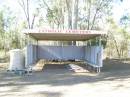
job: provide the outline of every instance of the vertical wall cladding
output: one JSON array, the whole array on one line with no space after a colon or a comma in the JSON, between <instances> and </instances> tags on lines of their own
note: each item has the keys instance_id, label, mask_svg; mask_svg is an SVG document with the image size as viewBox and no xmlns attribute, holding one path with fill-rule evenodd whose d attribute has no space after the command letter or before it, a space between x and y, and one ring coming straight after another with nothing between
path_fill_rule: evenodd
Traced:
<instances>
[{"instance_id":1,"label":"vertical wall cladding","mask_svg":"<svg viewBox=\"0 0 130 97\"><path fill-rule=\"evenodd\" d=\"M31 46L32 45L27 45L27 49L26 56L27 61L26 59L27 63L26 61L26 67L31 64L31 59L32 61L31 57L32 55L31 51L32 53L31 49L32 51Z\"/></svg>"},{"instance_id":2,"label":"vertical wall cladding","mask_svg":"<svg viewBox=\"0 0 130 97\"><path fill-rule=\"evenodd\" d=\"M37 45L33 45L33 51L32 49L33 53L32 51L33 55L33 63L36 63L38 59L37 58Z\"/></svg>"},{"instance_id":3,"label":"vertical wall cladding","mask_svg":"<svg viewBox=\"0 0 130 97\"><path fill-rule=\"evenodd\" d=\"M96 64L100 66L101 68L103 65L102 61L103 59L103 47L101 46L97 46L96 49Z\"/></svg>"},{"instance_id":4,"label":"vertical wall cladding","mask_svg":"<svg viewBox=\"0 0 130 97\"><path fill-rule=\"evenodd\" d=\"M64 60L75 59L79 59L83 60L85 55L84 53L84 49L85 50L83 46L77 46L79 47L75 46L38 46L38 58L41 59L60 59Z\"/></svg>"},{"instance_id":5,"label":"vertical wall cladding","mask_svg":"<svg viewBox=\"0 0 130 97\"><path fill-rule=\"evenodd\" d=\"M87 61L91 61L91 47L90 46L86 46L85 49L85 58L83 58Z\"/></svg>"},{"instance_id":6,"label":"vertical wall cladding","mask_svg":"<svg viewBox=\"0 0 130 97\"><path fill-rule=\"evenodd\" d=\"M99 59L99 63L98 63L102 68L103 64L103 47L101 45L99 48L99 53L98 57Z\"/></svg>"},{"instance_id":7,"label":"vertical wall cladding","mask_svg":"<svg viewBox=\"0 0 130 97\"><path fill-rule=\"evenodd\" d=\"M85 49L85 60L91 63L100 67L102 67L102 61L103 51L103 47L101 46L86 46Z\"/></svg>"},{"instance_id":8,"label":"vertical wall cladding","mask_svg":"<svg viewBox=\"0 0 130 97\"><path fill-rule=\"evenodd\" d=\"M82 46L63 46L62 49L62 58L65 60L71 59L75 59L84 60L85 52L84 54L85 48Z\"/></svg>"},{"instance_id":9,"label":"vertical wall cladding","mask_svg":"<svg viewBox=\"0 0 130 97\"><path fill-rule=\"evenodd\" d=\"M96 47L95 46L91 46L91 50L90 48L91 52L90 50L91 54L90 61L95 64L96 63L94 59L95 59L96 52L95 54L94 50L96 50Z\"/></svg>"},{"instance_id":10,"label":"vertical wall cladding","mask_svg":"<svg viewBox=\"0 0 130 97\"><path fill-rule=\"evenodd\" d=\"M38 59L46 59L50 60L57 59L62 59L62 54L61 56L62 49L61 51L61 46L38 46Z\"/></svg>"},{"instance_id":11,"label":"vertical wall cladding","mask_svg":"<svg viewBox=\"0 0 130 97\"><path fill-rule=\"evenodd\" d=\"M27 57L26 62L26 66L31 65L37 62L37 46L35 45L31 45L31 44L27 46L26 59Z\"/></svg>"},{"instance_id":12,"label":"vertical wall cladding","mask_svg":"<svg viewBox=\"0 0 130 97\"><path fill-rule=\"evenodd\" d=\"M75 59L84 60L93 64L97 66L102 67L102 61L103 51L103 47L101 46L48 46L38 45L40 46L34 45L28 45L27 48L26 58L27 58L26 64L29 65L36 63L38 59L42 59L53 60L57 59L64 60Z\"/></svg>"}]
</instances>

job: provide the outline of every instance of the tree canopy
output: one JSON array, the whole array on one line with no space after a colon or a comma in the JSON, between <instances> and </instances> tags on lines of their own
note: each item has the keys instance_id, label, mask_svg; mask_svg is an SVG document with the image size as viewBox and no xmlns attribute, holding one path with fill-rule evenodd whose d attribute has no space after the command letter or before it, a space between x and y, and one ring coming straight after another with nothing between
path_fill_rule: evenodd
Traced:
<instances>
[{"instance_id":1,"label":"tree canopy","mask_svg":"<svg viewBox=\"0 0 130 97\"><path fill-rule=\"evenodd\" d=\"M40 27L58 29L71 29L92 30L102 30L108 32L108 35L102 37L102 43L106 45L104 45L107 55L108 56L124 57L129 50L128 46L129 44L129 35L130 15L129 13L125 13L120 19L119 23L115 22L114 18L113 17L113 6L114 0L15 0L18 2L14 3L18 6L17 13L13 10L12 11L8 5L4 6L3 5L0 11L0 49L5 49L5 51L7 51L13 48L22 48L25 46L26 42L26 37L22 35L21 30L27 28L32 29L36 27ZM112 53L110 54L111 49L112 49L114 48L117 53L112 55ZM96 40L91 40L92 44L97 44L97 40L95 39ZM117 1L123 3L123 0L122 0Z\"/></svg>"}]
</instances>

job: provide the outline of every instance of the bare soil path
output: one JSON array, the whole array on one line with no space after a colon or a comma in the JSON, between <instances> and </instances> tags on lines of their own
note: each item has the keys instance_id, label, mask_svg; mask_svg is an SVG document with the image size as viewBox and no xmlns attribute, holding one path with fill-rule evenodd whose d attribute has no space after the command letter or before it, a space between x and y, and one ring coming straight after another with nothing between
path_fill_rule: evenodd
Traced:
<instances>
[{"instance_id":1,"label":"bare soil path","mask_svg":"<svg viewBox=\"0 0 130 97\"><path fill-rule=\"evenodd\" d=\"M33 72L32 75L27 75L19 76L12 73L6 72L6 70L0 65L1 70L0 73L0 97L130 97L130 66L129 62L127 63L122 62L117 60L105 60L104 63L104 67L102 68L102 72L99 74L87 72L79 73L81 72L76 73L70 70L69 69L66 65L62 66L46 65L46 66L42 72Z\"/></svg>"}]
</instances>

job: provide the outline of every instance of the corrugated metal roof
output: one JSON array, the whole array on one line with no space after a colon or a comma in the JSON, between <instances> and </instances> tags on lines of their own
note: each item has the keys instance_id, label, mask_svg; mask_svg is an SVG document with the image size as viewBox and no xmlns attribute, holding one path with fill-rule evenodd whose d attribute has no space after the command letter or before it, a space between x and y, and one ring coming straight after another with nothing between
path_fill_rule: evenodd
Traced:
<instances>
[{"instance_id":1,"label":"corrugated metal roof","mask_svg":"<svg viewBox=\"0 0 130 97\"><path fill-rule=\"evenodd\" d=\"M90 30L63 30L47 29L27 29L23 31L24 33L29 35L34 38L38 40L53 40L68 41L83 41L99 36L106 34L106 33L102 31Z\"/></svg>"}]
</instances>

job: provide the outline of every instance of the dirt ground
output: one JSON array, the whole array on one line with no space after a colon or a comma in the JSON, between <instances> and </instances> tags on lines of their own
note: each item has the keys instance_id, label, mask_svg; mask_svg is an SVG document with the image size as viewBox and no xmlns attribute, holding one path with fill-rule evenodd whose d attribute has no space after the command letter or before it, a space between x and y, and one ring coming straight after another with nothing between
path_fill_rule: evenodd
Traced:
<instances>
[{"instance_id":1,"label":"dirt ground","mask_svg":"<svg viewBox=\"0 0 130 97\"><path fill-rule=\"evenodd\" d=\"M87 72L75 72L70 69L68 65L46 65L43 70L42 72L34 72L32 73L33 74L20 76L13 73L7 72L6 72L5 68L4 68L6 64L0 65L0 97L130 97L130 62L124 62L117 60L105 60L104 62L104 66L101 73L94 73L86 71Z\"/></svg>"}]
</instances>

